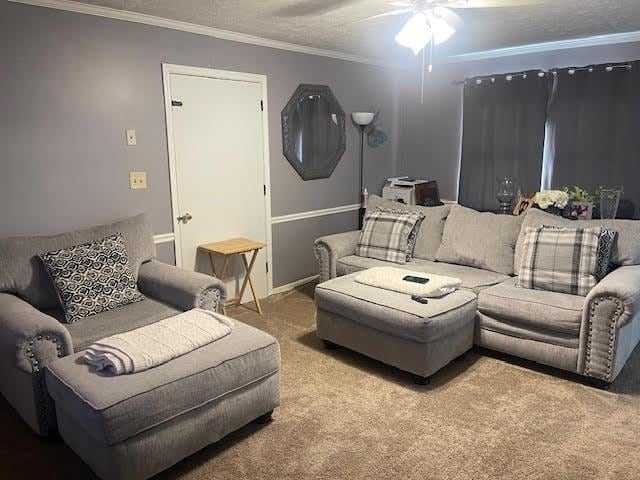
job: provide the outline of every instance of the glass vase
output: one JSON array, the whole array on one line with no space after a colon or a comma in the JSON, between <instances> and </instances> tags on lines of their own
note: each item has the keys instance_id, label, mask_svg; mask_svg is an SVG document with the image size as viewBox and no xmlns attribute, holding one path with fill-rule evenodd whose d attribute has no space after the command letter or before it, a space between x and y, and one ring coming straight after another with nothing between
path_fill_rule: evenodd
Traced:
<instances>
[{"instance_id":1,"label":"glass vase","mask_svg":"<svg viewBox=\"0 0 640 480\"><path fill-rule=\"evenodd\" d=\"M512 205L517 193L517 180L513 177L507 176L505 177L496 179L497 185L496 197L499 203L499 212L502 214L511 214L513 209Z\"/></svg>"},{"instance_id":2,"label":"glass vase","mask_svg":"<svg viewBox=\"0 0 640 480\"><path fill-rule=\"evenodd\" d=\"M600 189L600 218L605 219L614 219L616 216L619 204L621 194L621 190L615 189Z\"/></svg>"}]
</instances>

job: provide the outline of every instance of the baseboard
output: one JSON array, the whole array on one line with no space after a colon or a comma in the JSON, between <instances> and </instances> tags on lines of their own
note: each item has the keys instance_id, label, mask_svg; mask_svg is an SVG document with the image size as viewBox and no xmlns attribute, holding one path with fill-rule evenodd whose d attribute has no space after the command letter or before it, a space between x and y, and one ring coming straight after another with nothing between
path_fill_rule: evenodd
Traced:
<instances>
[{"instance_id":1,"label":"baseboard","mask_svg":"<svg viewBox=\"0 0 640 480\"><path fill-rule=\"evenodd\" d=\"M293 289L299 286L306 284L315 280L319 278L319 275L314 275L309 277L308 277L277 287L272 289L271 294L277 294L285 292Z\"/></svg>"}]
</instances>

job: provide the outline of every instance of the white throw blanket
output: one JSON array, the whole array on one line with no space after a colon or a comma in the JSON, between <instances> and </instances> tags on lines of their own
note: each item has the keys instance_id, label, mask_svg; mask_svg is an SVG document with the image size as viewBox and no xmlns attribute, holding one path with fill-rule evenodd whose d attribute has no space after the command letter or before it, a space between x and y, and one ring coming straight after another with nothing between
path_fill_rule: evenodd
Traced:
<instances>
[{"instance_id":1,"label":"white throw blanket","mask_svg":"<svg viewBox=\"0 0 640 480\"><path fill-rule=\"evenodd\" d=\"M410 295L417 295L435 298L444 296L456 290L463 283L460 279L421 272L413 271L392 267L375 267L364 271L355 277L355 282L367 285ZM402 280L407 276L413 276L430 279L427 283L423 284Z\"/></svg>"},{"instance_id":2,"label":"white throw blanket","mask_svg":"<svg viewBox=\"0 0 640 480\"><path fill-rule=\"evenodd\" d=\"M202 309L193 309L146 326L100 340L89 347L82 358L87 363L94 366L99 370L109 369L116 375L139 372L160 365L212 342L229 334L235 324L228 317L214 312Z\"/></svg>"}]
</instances>

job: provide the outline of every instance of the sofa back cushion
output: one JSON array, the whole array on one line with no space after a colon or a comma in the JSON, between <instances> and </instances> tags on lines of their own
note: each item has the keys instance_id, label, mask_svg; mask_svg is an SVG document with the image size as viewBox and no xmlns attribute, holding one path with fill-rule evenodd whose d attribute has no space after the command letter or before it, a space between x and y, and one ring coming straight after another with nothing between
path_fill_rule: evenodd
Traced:
<instances>
[{"instance_id":1,"label":"sofa back cushion","mask_svg":"<svg viewBox=\"0 0 640 480\"><path fill-rule=\"evenodd\" d=\"M576 228L598 227L616 231L617 235L615 243L612 249L610 261L614 266L633 265L640 265L640 220L620 220L616 219L598 220L586 220L574 221L550 214L538 209L529 209L525 215L522 224L522 229L517 242L514 262L516 272L520 269L524 246L524 233L528 227L537 228L543 226L550 226Z\"/></svg>"},{"instance_id":2,"label":"sofa back cushion","mask_svg":"<svg viewBox=\"0 0 640 480\"><path fill-rule=\"evenodd\" d=\"M488 212L481 212L458 205L453 205L444 228L442 243L437 252L436 260L451 263L470 266L509 275L514 274L514 252L521 226L522 218L518 216L500 215Z\"/></svg>"},{"instance_id":3,"label":"sofa back cushion","mask_svg":"<svg viewBox=\"0 0 640 480\"><path fill-rule=\"evenodd\" d=\"M380 196L370 195L367 204L367 210L373 211L378 207L386 209L402 210L410 212L415 212L422 213L424 217L417 234L413 256L425 260L434 260L439 247L441 243L445 222L450 210L450 205L430 207L407 205L397 202L381 198Z\"/></svg>"},{"instance_id":4,"label":"sofa back cushion","mask_svg":"<svg viewBox=\"0 0 640 480\"><path fill-rule=\"evenodd\" d=\"M4 292L16 294L38 309L51 309L58 306L58 298L52 282L41 260L37 255L101 239L119 232L123 237L126 247L132 272L136 280L140 264L155 257L155 248L151 226L146 215L142 214L107 225L97 226L87 229L50 236L29 236L0 238L0 292Z\"/></svg>"}]
</instances>

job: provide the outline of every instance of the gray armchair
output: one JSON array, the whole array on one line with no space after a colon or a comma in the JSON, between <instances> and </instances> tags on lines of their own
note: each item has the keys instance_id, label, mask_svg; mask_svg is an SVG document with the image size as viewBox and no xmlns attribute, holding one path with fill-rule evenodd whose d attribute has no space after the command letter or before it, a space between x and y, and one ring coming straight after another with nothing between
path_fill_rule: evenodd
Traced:
<instances>
[{"instance_id":1,"label":"gray armchair","mask_svg":"<svg viewBox=\"0 0 640 480\"><path fill-rule=\"evenodd\" d=\"M46 389L43 372L47 365L56 359L84 349L95 340L143 326L196 307L219 311L226 298L225 286L217 278L168 265L153 259L155 252L151 227L145 215L140 215L125 220L76 232L44 237L12 237L0 238L0 391L30 426L40 435L46 436L56 432L55 410ZM60 321L64 316L59 306L54 288L37 255L41 253L98 239L117 232L122 233L139 289L147 297L144 301L128 305L69 324Z\"/></svg>"}]
</instances>

